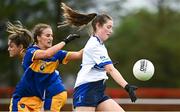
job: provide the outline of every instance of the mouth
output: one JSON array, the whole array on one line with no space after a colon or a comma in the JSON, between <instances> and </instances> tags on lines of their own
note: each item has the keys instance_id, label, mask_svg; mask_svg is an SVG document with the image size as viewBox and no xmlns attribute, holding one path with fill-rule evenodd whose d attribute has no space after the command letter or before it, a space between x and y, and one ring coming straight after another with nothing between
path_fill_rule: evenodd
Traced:
<instances>
[{"instance_id":1,"label":"mouth","mask_svg":"<svg viewBox=\"0 0 180 112\"><path fill-rule=\"evenodd\" d=\"M48 41L48 44L51 45L52 45L52 41Z\"/></svg>"},{"instance_id":2,"label":"mouth","mask_svg":"<svg viewBox=\"0 0 180 112\"><path fill-rule=\"evenodd\" d=\"M110 36L112 34L107 34L107 36Z\"/></svg>"}]
</instances>

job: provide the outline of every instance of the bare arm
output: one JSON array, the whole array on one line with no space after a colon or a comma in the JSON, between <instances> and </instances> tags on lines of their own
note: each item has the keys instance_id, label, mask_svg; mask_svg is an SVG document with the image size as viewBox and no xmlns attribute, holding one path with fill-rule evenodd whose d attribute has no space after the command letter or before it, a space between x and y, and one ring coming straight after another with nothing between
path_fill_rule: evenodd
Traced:
<instances>
[{"instance_id":1,"label":"bare arm","mask_svg":"<svg viewBox=\"0 0 180 112\"><path fill-rule=\"evenodd\" d=\"M63 41L55 45L50 48L49 48L46 50L38 50L36 51L33 59L43 59L52 57L52 56L64 47L64 45L68 43L77 38L79 38L81 37L77 34L70 34L70 35L63 39Z\"/></svg>"},{"instance_id":2,"label":"bare arm","mask_svg":"<svg viewBox=\"0 0 180 112\"><path fill-rule=\"evenodd\" d=\"M108 74L111 75L112 78L120 85L124 88L128 83L127 83L120 73L113 65L114 64L109 64L105 66L105 69Z\"/></svg>"},{"instance_id":3,"label":"bare arm","mask_svg":"<svg viewBox=\"0 0 180 112\"><path fill-rule=\"evenodd\" d=\"M34 56L34 59L41 59L50 58L51 57L65 46L65 41L64 43L63 41L45 50L37 50Z\"/></svg>"},{"instance_id":4,"label":"bare arm","mask_svg":"<svg viewBox=\"0 0 180 112\"><path fill-rule=\"evenodd\" d=\"M70 52L70 53L67 58L66 60L68 61L73 60L77 60L82 59L83 51L83 49L79 50L81 51L74 52Z\"/></svg>"},{"instance_id":5,"label":"bare arm","mask_svg":"<svg viewBox=\"0 0 180 112\"><path fill-rule=\"evenodd\" d=\"M105 66L105 70L106 70L108 74L110 74L115 81L120 85L128 92L132 102L135 102L137 99L135 92L135 90L138 88L136 86L128 84L124 79L120 73L113 65L114 64L110 64Z\"/></svg>"}]
</instances>

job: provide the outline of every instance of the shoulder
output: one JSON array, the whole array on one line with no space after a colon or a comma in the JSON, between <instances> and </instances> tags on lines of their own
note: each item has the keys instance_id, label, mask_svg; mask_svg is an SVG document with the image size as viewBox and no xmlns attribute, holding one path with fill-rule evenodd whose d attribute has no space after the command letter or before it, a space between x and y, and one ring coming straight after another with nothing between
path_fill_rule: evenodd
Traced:
<instances>
[{"instance_id":1,"label":"shoulder","mask_svg":"<svg viewBox=\"0 0 180 112\"><path fill-rule=\"evenodd\" d=\"M29 46L26 51L24 57L24 58L31 57L33 56L35 52L39 49L39 47L32 45L33 46Z\"/></svg>"},{"instance_id":2,"label":"shoulder","mask_svg":"<svg viewBox=\"0 0 180 112\"><path fill-rule=\"evenodd\" d=\"M99 44L99 40L95 37L94 36L90 36L90 39L88 41L95 44Z\"/></svg>"},{"instance_id":3,"label":"shoulder","mask_svg":"<svg viewBox=\"0 0 180 112\"><path fill-rule=\"evenodd\" d=\"M30 46L29 46L26 51L26 53L30 52L28 53L33 53L35 51L39 49L40 48L34 45Z\"/></svg>"},{"instance_id":4,"label":"shoulder","mask_svg":"<svg viewBox=\"0 0 180 112\"><path fill-rule=\"evenodd\" d=\"M96 39L98 38L96 38L92 36L91 36L87 42L86 45L87 48L96 48L99 44L98 40Z\"/></svg>"}]
</instances>

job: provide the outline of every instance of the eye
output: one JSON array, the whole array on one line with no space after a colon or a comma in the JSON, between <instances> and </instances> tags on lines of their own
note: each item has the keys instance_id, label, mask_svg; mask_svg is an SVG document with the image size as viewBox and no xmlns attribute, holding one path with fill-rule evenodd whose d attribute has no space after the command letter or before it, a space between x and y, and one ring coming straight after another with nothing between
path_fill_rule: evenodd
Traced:
<instances>
[{"instance_id":1,"label":"eye","mask_svg":"<svg viewBox=\"0 0 180 112\"><path fill-rule=\"evenodd\" d=\"M113 27L110 25L108 25L107 28L110 29Z\"/></svg>"},{"instance_id":2,"label":"eye","mask_svg":"<svg viewBox=\"0 0 180 112\"><path fill-rule=\"evenodd\" d=\"M46 34L46 37L53 37L53 35L51 34Z\"/></svg>"},{"instance_id":3,"label":"eye","mask_svg":"<svg viewBox=\"0 0 180 112\"><path fill-rule=\"evenodd\" d=\"M47 34L44 36L48 37L51 35Z\"/></svg>"}]
</instances>

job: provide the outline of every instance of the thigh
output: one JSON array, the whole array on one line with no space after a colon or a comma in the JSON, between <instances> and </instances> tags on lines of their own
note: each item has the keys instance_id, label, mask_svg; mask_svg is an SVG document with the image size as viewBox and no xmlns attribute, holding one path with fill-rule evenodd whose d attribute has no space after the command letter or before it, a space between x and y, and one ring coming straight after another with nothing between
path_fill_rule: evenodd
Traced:
<instances>
[{"instance_id":1,"label":"thigh","mask_svg":"<svg viewBox=\"0 0 180 112\"><path fill-rule=\"evenodd\" d=\"M111 111L124 112L124 111L119 104L114 101L115 100L109 99L107 100L106 100L102 102L97 106L96 111Z\"/></svg>"},{"instance_id":2,"label":"thigh","mask_svg":"<svg viewBox=\"0 0 180 112\"><path fill-rule=\"evenodd\" d=\"M52 96L52 99L51 97L45 98L44 107L45 110L56 111L60 111L62 107L63 107L66 102L67 98L67 92L65 91L62 92L56 95Z\"/></svg>"},{"instance_id":3,"label":"thigh","mask_svg":"<svg viewBox=\"0 0 180 112\"><path fill-rule=\"evenodd\" d=\"M83 111L86 112L84 111L89 112L93 112L94 111L95 112L95 107L91 107L81 106L83 107L79 106L81 107L77 107L73 110L76 112L81 112Z\"/></svg>"},{"instance_id":4,"label":"thigh","mask_svg":"<svg viewBox=\"0 0 180 112\"><path fill-rule=\"evenodd\" d=\"M27 97L17 98L12 98L10 106L10 111L14 111L27 112L35 111L40 112L42 107L43 101L39 98L35 96L31 97Z\"/></svg>"}]
</instances>

